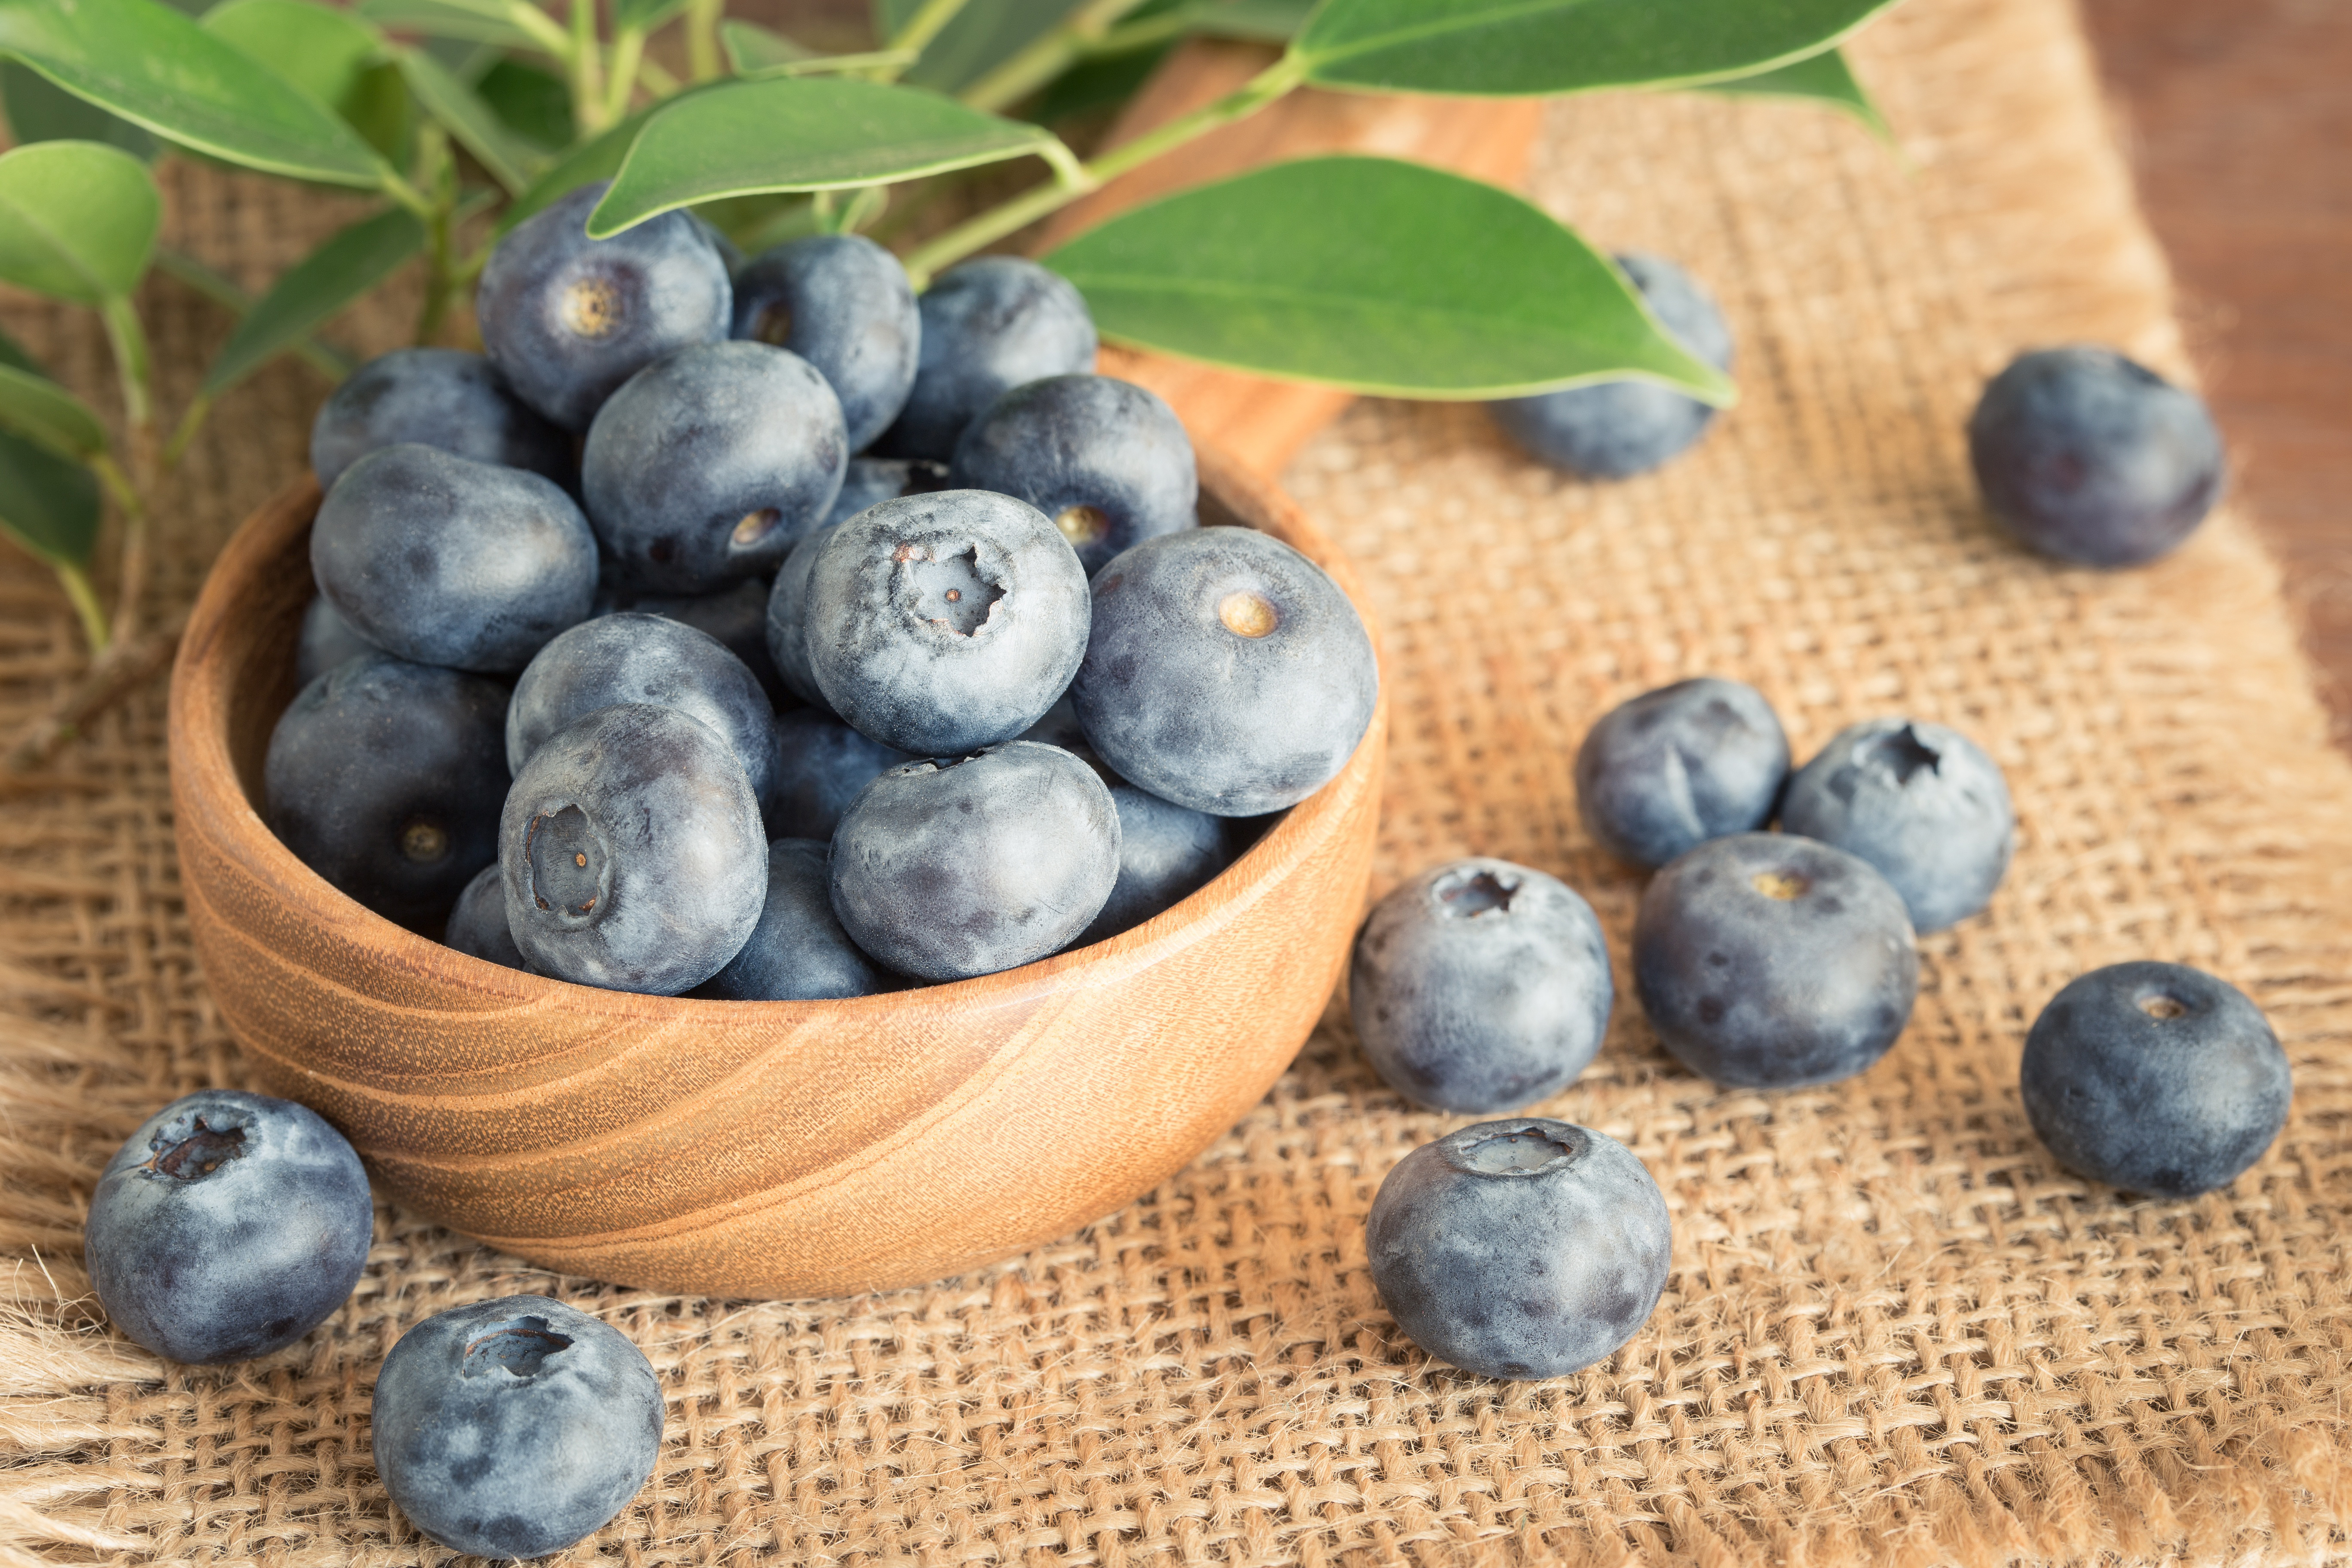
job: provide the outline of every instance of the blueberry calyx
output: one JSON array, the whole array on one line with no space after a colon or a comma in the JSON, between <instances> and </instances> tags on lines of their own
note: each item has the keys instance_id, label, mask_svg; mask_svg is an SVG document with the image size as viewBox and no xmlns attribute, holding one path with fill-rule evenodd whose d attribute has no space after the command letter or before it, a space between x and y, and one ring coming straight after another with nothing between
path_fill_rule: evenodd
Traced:
<instances>
[{"instance_id":1,"label":"blueberry calyx","mask_svg":"<svg viewBox=\"0 0 2352 1568\"><path fill-rule=\"evenodd\" d=\"M905 588L904 600L915 618L952 636L970 637L983 632L992 619L994 607L1006 595L1003 575L981 563L978 544L944 552L915 543L902 543L892 553Z\"/></svg>"},{"instance_id":2,"label":"blueberry calyx","mask_svg":"<svg viewBox=\"0 0 2352 1568\"><path fill-rule=\"evenodd\" d=\"M1219 620L1225 628L1236 636L1254 640L1266 637L1279 627L1281 617L1272 602L1262 594L1243 589L1224 595L1218 605Z\"/></svg>"},{"instance_id":3,"label":"blueberry calyx","mask_svg":"<svg viewBox=\"0 0 2352 1568\"><path fill-rule=\"evenodd\" d=\"M2143 1014L2160 1023L2179 1019L2200 1009L2163 989L2151 989L2137 996L2134 1004Z\"/></svg>"},{"instance_id":4,"label":"blueberry calyx","mask_svg":"<svg viewBox=\"0 0 2352 1568\"><path fill-rule=\"evenodd\" d=\"M401 853L405 859L418 865L433 864L444 859L449 852L451 839L446 828L436 820L419 817L412 820L403 827L400 841Z\"/></svg>"},{"instance_id":5,"label":"blueberry calyx","mask_svg":"<svg viewBox=\"0 0 2352 1568\"><path fill-rule=\"evenodd\" d=\"M1442 1141L1449 1164L1464 1173L1481 1177L1524 1178L1550 1174L1567 1168L1587 1152L1590 1142L1567 1124L1532 1121L1498 1125L1492 1123L1464 1130Z\"/></svg>"},{"instance_id":6,"label":"blueberry calyx","mask_svg":"<svg viewBox=\"0 0 2352 1568\"><path fill-rule=\"evenodd\" d=\"M150 1142L153 1153L145 1167L160 1175L181 1182L195 1182L211 1175L227 1163L245 1155L246 1130L242 1121L213 1128L201 1114L194 1119L192 1131L175 1139L168 1127Z\"/></svg>"},{"instance_id":7,"label":"blueberry calyx","mask_svg":"<svg viewBox=\"0 0 2352 1568\"><path fill-rule=\"evenodd\" d=\"M582 339L599 340L611 336L621 328L627 313L619 280L610 278L592 277L576 279L563 292L559 309L562 327Z\"/></svg>"},{"instance_id":8,"label":"blueberry calyx","mask_svg":"<svg viewBox=\"0 0 2352 1568\"><path fill-rule=\"evenodd\" d=\"M612 854L596 825L577 805L567 805L555 812L534 816L527 832L526 853L532 898L539 909L556 912L568 927L588 924L610 893Z\"/></svg>"},{"instance_id":9,"label":"blueberry calyx","mask_svg":"<svg viewBox=\"0 0 2352 1568\"><path fill-rule=\"evenodd\" d=\"M467 1378L488 1375L494 1370L502 1370L512 1378L524 1381L536 1375L549 1359L569 1349L574 1341L552 1330L543 1316L526 1315L497 1323L467 1342L461 1359L460 1374Z\"/></svg>"},{"instance_id":10,"label":"blueberry calyx","mask_svg":"<svg viewBox=\"0 0 2352 1568\"><path fill-rule=\"evenodd\" d=\"M1087 504L1076 504L1061 508L1055 515L1054 521L1057 528L1075 548L1082 549L1108 538L1111 525L1108 515L1099 508Z\"/></svg>"},{"instance_id":11,"label":"blueberry calyx","mask_svg":"<svg viewBox=\"0 0 2352 1568\"><path fill-rule=\"evenodd\" d=\"M1491 913L1508 913L1512 899L1520 887L1516 880L1507 883L1490 870L1479 869L1467 876L1458 874L1440 880L1433 889L1445 914L1455 919L1474 919Z\"/></svg>"},{"instance_id":12,"label":"blueberry calyx","mask_svg":"<svg viewBox=\"0 0 2352 1568\"><path fill-rule=\"evenodd\" d=\"M1919 737L1914 726L1907 723L1864 747L1864 762L1882 768L1898 786L1907 785L1913 777L1923 771L1939 773L1942 753ZM1845 780L1842 796L1851 799L1853 784ZM1833 781L1832 787L1836 790L1839 784Z\"/></svg>"}]
</instances>

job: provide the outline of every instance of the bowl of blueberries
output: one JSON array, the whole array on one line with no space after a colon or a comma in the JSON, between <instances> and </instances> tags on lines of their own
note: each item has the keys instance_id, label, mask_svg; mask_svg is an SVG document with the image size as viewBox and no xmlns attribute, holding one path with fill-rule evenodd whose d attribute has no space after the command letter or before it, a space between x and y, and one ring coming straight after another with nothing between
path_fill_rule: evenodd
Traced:
<instances>
[{"instance_id":1,"label":"bowl of blueberries","mask_svg":"<svg viewBox=\"0 0 2352 1568\"><path fill-rule=\"evenodd\" d=\"M1093 374L1097 335L1075 289L1025 259L986 257L948 270L919 300L897 259L861 237L821 234L745 261L690 215L671 214L601 242L583 233L596 184L517 224L491 255L476 301L485 353L405 349L361 368L319 413L308 481L251 517L219 558L191 619L173 680L169 747L189 922L214 995L261 1085L316 1110L347 1134L383 1188L420 1212L549 1268L641 1286L743 1296L823 1296L933 1279L1068 1232L1171 1174L1263 1096L1320 1016L1362 912L1386 718L1376 651L1348 564L1280 491L1189 437L1172 410L1146 389Z\"/></svg>"}]
</instances>

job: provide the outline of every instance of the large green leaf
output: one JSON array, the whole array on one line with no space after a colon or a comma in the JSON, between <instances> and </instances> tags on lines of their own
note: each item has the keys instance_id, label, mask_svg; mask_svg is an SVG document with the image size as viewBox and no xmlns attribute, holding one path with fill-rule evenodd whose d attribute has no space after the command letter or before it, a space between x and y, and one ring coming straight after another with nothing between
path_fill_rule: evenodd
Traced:
<instances>
[{"instance_id":1,"label":"large green leaf","mask_svg":"<svg viewBox=\"0 0 2352 1568\"><path fill-rule=\"evenodd\" d=\"M229 162L277 174L352 186L379 185L382 166L375 153L338 116L235 47L156 0L0 0L0 55L12 56L63 89L169 140Z\"/></svg>"},{"instance_id":2,"label":"large green leaf","mask_svg":"<svg viewBox=\"0 0 2352 1568\"><path fill-rule=\"evenodd\" d=\"M547 160L509 131L477 93L423 49L401 48L395 56L399 70L419 104L509 193L520 194Z\"/></svg>"},{"instance_id":3,"label":"large green leaf","mask_svg":"<svg viewBox=\"0 0 2352 1568\"><path fill-rule=\"evenodd\" d=\"M108 443L104 426L93 411L71 393L35 370L0 364L0 427L30 438L67 458L81 459L106 449Z\"/></svg>"},{"instance_id":4,"label":"large green leaf","mask_svg":"<svg viewBox=\"0 0 2352 1568\"><path fill-rule=\"evenodd\" d=\"M18 144L54 140L92 141L111 144L145 161L152 161L158 146L152 133L60 89L39 74L11 59L0 59L0 103L4 103L11 138Z\"/></svg>"},{"instance_id":5,"label":"large green leaf","mask_svg":"<svg viewBox=\"0 0 2352 1568\"><path fill-rule=\"evenodd\" d=\"M1373 157L1328 157L1282 163L1174 195L1112 218L1044 258L1082 290L1106 338L1266 375L1421 399L1494 399L1607 379L1639 378L1673 385L1714 402L1731 399L1729 381L1673 342L1610 263L1541 210L1501 189L1421 165Z\"/></svg>"},{"instance_id":6,"label":"large green leaf","mask_svg":"<svg viewBox=\"0 0 2352 1568\"><path fill-rule=\"evenodd\" d=\"M356 13L379 26L443 38L454 38L506 47L560 52L569 43L562 25L527 0L361 0Z\"/></svg>"},{"instance_id":7,"label":"large green leaf","mask_svg":"<svg viewBox=\"0 0 2352 1568\"><path fill-rule=\"evenodd\" d=\"M1213 37L1280 43L1294 37L1316 8L1316 0L1199 0L1186 8L1188 30Z\"/></svg>"},{"instance_id":8,"label":"large green leaf","mask_svg":"<svg viewBox=\"0 0 2352 1568\"><path fill-rule=\"evenodd\" d=\"M341 116L375 150L392 159L401 155L409 127L405 90L387 55L385 39L376 28L349 13L307 0L224 0L201 18L204 29L240 48Z\"/></svg>"},{"instance_id":9,"label":"large green leaf","mask_svg":"<svg viewBox=\"0 0 2352 1568\"><path fill-rule=\"evenodd\" d=\"M131 294L146 268L161 218L161 200L145 164L119 149L95 142L41 142L0 154L0 279L47 296L92 306Z\"/></svg>"},{"instance_id":10,"label":"large green leaf","mask_svg":"<svg viewBox=\"0 0 2352 1568\"><path fill-rule=\"evenodd\" d=\"M405 209L393 208L344 228L281 276L244 317L207 373L201 394L207 398L218 397L278 353L295 348L314 331L423 249L427 237L423 224Z\"/></svg>"},{"instance_id":11,"label":"large green leaf","mask_svg":"<svg viewBox=\"0 0 2352 1568\"><path fill-rule=\"evenodd\" d=\"M665 106L648 121L587 226L590 235L604 237L661 213L697 202L758 193L838 189L901 180L1040 153L1056 142L1044 129L995 117L931 93L856 79L769 78L723 85Z\"/></svg>"},{"instance_id":12,"label":"large green leaf","mask_svg":"<svg viewBox=\"0 0 2352 1568\"><path fill-rule=\"evenodd\" d=\"M1078 0L970 0L923 51L921 58L904 74L909 84L951 92L971 84L1054 27L1075 9ZM922 0L876 0L873 14L877 36L886 43L919 11Z\"/></svg>"},{"instance_id":13,"label":"large green leaf","mask_svg":"<svg viewBox=\"0 0 2352 1568\"><path fill-rule=\"evenodd\" d=\"M1879 136L1891 138L1891 129L1856 77L1843 49L1831 49L1786 66L1753 75L1706 84L1704 89L1728 95L1766 97L1818 103L1850 115Z\"/></svg>"},{"instance_id":14,"label":"large green leaf","mask_svg":"<svg viewBox=\"0 0 2352 1568\"><path fill-rule=\"evenodd\" d=\"M1838 42L1893 0L1325 0L1293 42L1293 52L1313 83L1358 89L1476 95L1539 95L1646 85L1693 85L1793 62Z\"/></svg>"}]
</instances>

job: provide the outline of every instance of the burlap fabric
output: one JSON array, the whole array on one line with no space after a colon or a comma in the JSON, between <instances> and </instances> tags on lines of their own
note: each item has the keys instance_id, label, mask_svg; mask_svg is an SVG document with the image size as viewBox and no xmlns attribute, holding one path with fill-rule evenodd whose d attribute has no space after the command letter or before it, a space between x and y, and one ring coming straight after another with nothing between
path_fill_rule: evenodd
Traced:
<instances>
[{"instance_id":1,"label":"burlap fabric","mask_svg":"<svg viewBox=\"0 0 2352 1568\"><path fill-rule=\"evenodd\" d=\"M368 1457L368 1391L381 1355L423 1315L496 1293L551 1290L624 1327L653 1359L669 1396L667 1439L653 1486L575 1558L666 1563L1666 1562L2314 1561L2346 1556L2352 1517L2352 1308L2346 1300L2349 773L2326 742L2268 563L2241 521L2224 515L2171 563L2120 577L2056 570L2000 542L1974 509L1958 427L1981 377L2022 344L2100 338L2183 370L2155 255L2102 124L2084 51L2063 0L1912 0L1860 47L1905 156L1820 110L1682 96L1563 105L1538 161L1539 198L1604 241L1678 255L1717 288L1739 332L1746 402L1690 459L1639 483L1589 488L1520 461L1473 410L1363 404L1296 463L1290 485L1361 563L1385 623L1395 717L1381 879L1474 850L1552 868L1589 893L1622 951L1639 883L1595 853L1575 820L1568 762L1591 717L1641 688L1710 669L1759 683L1806 752L1849 720L1898 710L1960 725L2000 756L2021 805L2021 852L1990 913L1927 942L1920 1005L1899 1048L1854 1083L1788 1096L1717 1092L1665 1059L1629 996L1593 1071L1545 1109L1626 1140L1662 1181L1677 1228L1675 1276L1652 1325L1609 1363L1551 1384L1499 1385L1432 1365L1395 1331L1365 1276L1361 1218L1384 1172L1456 1120L1409 1111L1364 1068L1339 1009L1265 1103L1162 1191L1066 1241L971 1278L848 1302L751 1303L661 1298L544 1275L387 1209L369 1270L346 1310L289 1352L223 1372L169 1368L96 1325L78 1254L80 1209L106 1154L163 1099L240 1070L193 963L174 880L159 688L0 805L0 1242L13 1254L0 1349L0 1551L8 1560L392 1564L445 1558L389 1509ZM2231 1190L2189 1204L2131 1203L2060 1172L2030 1135L2013 1086L2023 1027L2059 984L2092 965L2149 955L2217 969L2268 1008L2295 1063L2296 1110L2284 1139ZM234 520L297 470L317 382L285 367L226 405L171 502L162 598L181 603ZM340 217L336 199L181 171L169 190L178 242L257 284ZM73 628L42 574L18 562L0 573L0 715L13 727L76 668ZM149 298L168 377L183 393L226 324L161 285ZM82 322L8 303L5 321L86 391L100 387L99 338ZM357 325L389 345L404 315L396 300Z\"/></svg>"}]
</instances>

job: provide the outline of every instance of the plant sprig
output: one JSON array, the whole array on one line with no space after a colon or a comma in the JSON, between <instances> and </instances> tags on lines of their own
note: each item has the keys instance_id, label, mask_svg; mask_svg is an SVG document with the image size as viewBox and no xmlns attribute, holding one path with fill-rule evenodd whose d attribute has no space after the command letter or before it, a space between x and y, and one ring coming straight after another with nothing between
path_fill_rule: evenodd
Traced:
<instances>
[{"instance_id":1,"label":"plant sprig","mask_svg":"<svg viewBox=\"0 0 2352 1568\"><path fill-rule=\"evenodd\" d=\"M425 273L415 342L437 342L499 233L582 184L613 181L588 226L599 237L685 208L753 248L800 234L866 230L912 185L890 226L912 232L931 195L958 172L1034 158L1045 178L915 243L903 258L918 285L1120 176L1304 89L1509 97L1675 85L1805 98L1876 121L1838 46L1890 0L875 0L873 45L832 54L725 15L719 0L361 0L350 10L308 0L0 0L0 86L17 147L0 157L0 282L93 310L106 331L122 407L120 435L12 342L0 337L0 530L55 569L94 656L91 678L12 758L37 762L88 718L87 697L157 661L157 633L140 637L151 498L224 395L278 354L294 354L331 382L352 364L317 336L342 310L413 264ZM1633 375L1727 403L1729 382L1675 345L1599 252L1521 198L1462 177L1379 158L1311 159L1215 183L1114 217L1043 258L1081 287L1107 339L1269 375L1430 398L1490 397ZM252 299L190 258L155 249L162 205L148 163L173 152L373 196L378 202ZM1191 35L1279 44L1280 57L1240 89L1087 159L1021 110L1073 73L1160 50ZM153 265L240 317L197 392L161 441L146 337L133 300ZM92 574L107 501L119 518L115 604L107 609ZM503 208L490 240L461 244L472 218Z\"/></svg>"}]
</instances>

